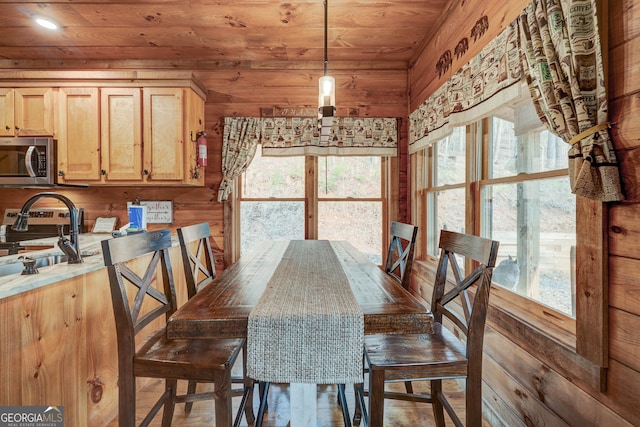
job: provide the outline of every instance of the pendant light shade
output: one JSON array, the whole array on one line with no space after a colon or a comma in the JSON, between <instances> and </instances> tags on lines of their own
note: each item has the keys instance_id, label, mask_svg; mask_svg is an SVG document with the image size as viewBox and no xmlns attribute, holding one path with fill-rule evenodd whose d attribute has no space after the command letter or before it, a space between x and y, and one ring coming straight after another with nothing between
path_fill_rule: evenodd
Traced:
<instances>
[{"instance_id":1,"label":"pendant light shade","mask_svg":"<svg viewBox=\"0 0 640 427\"><path fill-rule=\"evenodd\" d=\"M328 37L327 33L328 26L327 22L328 18L328 0L324 0L324 75L319 79L318 116L318 125L320 132L320 142L328 142L330 137L330 133L336 109L335 106L335 81L334 77L328 75L327 69L328 67Z\"/></svg>"}]
</instances>

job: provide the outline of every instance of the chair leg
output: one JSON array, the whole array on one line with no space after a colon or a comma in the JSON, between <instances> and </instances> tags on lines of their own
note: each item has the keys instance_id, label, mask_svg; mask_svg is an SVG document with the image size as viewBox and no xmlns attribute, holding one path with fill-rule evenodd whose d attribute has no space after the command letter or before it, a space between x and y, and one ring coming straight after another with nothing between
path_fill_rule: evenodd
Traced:
<instances>
[{"instance_id":1,"label":"chair leg","mask_svg":"<svg viewBox=\"0 0 640 427\"><path fill-rule=\"evenodd\" d=\"M384 421L384 389L385 385L384 381L385 377L385 371L381 369L370 369L369 376L369 410L368 408L369 416L369 427L383 427Z\"/></svg>"},{"instance_id":2,"label":"chair leg","mask_svg":"<svg viewBox=\"0 0 640 427\"><path fill-rule=\"evenodd\" d=\"M352 427L347 403L346 399L345 388L345 384L338 384L338 397L341 408L345 427Z\"/></svg>"},{"instance_id":3,"label":"chair leg","mask_svg":"<svg viewBox=\"0 0 640 427\"><path fill-rule=\"evenodd\" d=\"M248 424L251 425L255 423L255 417L253 409L253 393L255 381L246 375L247 369L247 345L246 339L242 349L243 357L243 371L243 381L245 392L248 388L247 399L247 403L244 410L246 419Z\"/></svg>"},{"instance_id":4,"label":"chair leg","mask_svg":"<svg viewBox=\"0 0 640 427\"><path fill-rule=\"evenodd\" d=\"M405 388L407 393L412 394L413 394L412 382L410 381L405 381Z\"/></svg>"},{"instance_id":5,"label":"chair leg","mask_svg":"<svg viewBox=\"0 0 640 427\"><path fill-rule=\"evenodd\" d=\"M126 373L126 369L119 369L118 406L118 425L123 426L132 426L136 425L136 381L134 376Z\"/></svg>"},{"instance_id":6,"label":"chair leg","mask_svg":"<svg viewBox=\"0 0 640 427\"><path fill-rule=\"evenodd\" d=\"M437 427L445 427L443 408L442 401L441 402L442 394L442 380L432 380L430 383L433 410L435 422Z\"/></svg>"},{"instance_id":7,"label":"chair leg","mask_svg":"<svg viewBox=\"0 0 640 427\"><path fill-rule=\"evenodd\" d=\"M162 419L162 427L170 427L171 425L174 412L175 404L175 399L177 391L177 380L173 379L166 379L165 382L165 391L169 392L169 396L165 400Z\"/></svg>"},{"instance_id":8,"label":"chair leg","mask_svg":"<svg viewBox=\"0 0 640 427\"><path fill-rule=\"evenodd\" d=\"M255 421L255 427L262 427L264 415L266 411L267 407L267 402L268 392L270 384L269 382L260 382L260 404L256 420Z\"/></svg>"},{"instance_id":9,"label":"chair leg","mask_svg":"<svg viewBox=\"0 0 640 427\"><path fill-rule=\"evenodd\" d=\"M362 419L362 403L360 398L359 400L358 392L363 393L363 389L364 385L363 383L354 383L353 386L355 398L355 406L353 420L353 426L359 426ZM362 394L362 402L364 396Z\"/></svg>"},{"instance_id":10,"label":"chair leg","mask_svg":"<svg viewBox=\"0 0 640 427\"><path fill-rule=\"evenodd\" d=\"M218 373L214 376L215 399L215 425L219 427L232 427L232 404L231 381L231 373L229 369Z\"/></svg>"},{"instance_id":11,"label":"chair leg","mask_svg":"<svg viewBox=\"0 0 640 427\"><path fill-rule=\"evenodd\" d=\"M197 382L193 380L189 380L187 390L187 394L195 394L196 390ZM186 413L190 413L192 409L193 403L194 402L187 402L186 401L184 410Z\"/></svg>"}]
</instances>

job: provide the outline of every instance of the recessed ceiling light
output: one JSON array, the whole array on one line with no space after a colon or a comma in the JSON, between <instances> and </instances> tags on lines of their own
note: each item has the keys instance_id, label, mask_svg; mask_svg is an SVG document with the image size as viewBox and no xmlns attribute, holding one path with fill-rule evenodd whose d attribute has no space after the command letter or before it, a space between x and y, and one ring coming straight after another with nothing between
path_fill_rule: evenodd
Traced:
<instances>
[{"instance_id":1,"label":"recessed ceiling light","mask_svg":"<svg viewBox=\"0 0 640 427\"><path fill-rule=\"evenodd\" d=\"M47 18L43 18L39 17L41 18L35 18L35 21L41 26L48 29L55 30L59 28L59 25L53 21Z\"/></svg>"}]
</instances>

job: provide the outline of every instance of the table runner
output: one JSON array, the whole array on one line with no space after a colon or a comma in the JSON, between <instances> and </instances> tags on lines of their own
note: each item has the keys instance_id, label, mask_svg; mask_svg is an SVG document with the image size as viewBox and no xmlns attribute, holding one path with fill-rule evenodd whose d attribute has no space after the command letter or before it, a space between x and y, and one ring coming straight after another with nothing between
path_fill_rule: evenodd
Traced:
<instances>
[{"instance_id":1,"label":"table runner","mask_svg":"<svg viewBox=\"0 0 640 427\"><path fill-rule=\"evenodd\" d=\"M316 240L290 241L263 294L248 318L247 341L247 364L248 376L257 380L279 383L304 383L327 384L356 383L362 381L362 351L364 331L363 314L351 291L348 280L337 257L328 241Z\"/></svg>"}]
</instances>

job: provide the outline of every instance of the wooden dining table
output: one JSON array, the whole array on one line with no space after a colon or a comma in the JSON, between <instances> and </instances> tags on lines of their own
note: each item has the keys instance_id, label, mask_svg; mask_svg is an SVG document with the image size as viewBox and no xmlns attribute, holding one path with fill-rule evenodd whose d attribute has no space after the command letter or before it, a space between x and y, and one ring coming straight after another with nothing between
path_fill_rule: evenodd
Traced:
<instances>
[{"instance_id":1,"label":"wooden dining table","mask_svg":"<svg viewBox=\"0 0 640 427\"><path fill-rule=\"evenodd\" d=\"M427 307L404 289L392 278L346 241L327 241L305 240L301 241L268 241L260 243L245 253L210 284L189 300L172 315L167 324L168 339L248 337L257 341L253 327L248 333L250 323L255 326L255 315L265 313L267 302L273 304L274 295L286 295L286 287L296 285L290 281L292 270L304 282L301 288L310 300L282 301L283 307L294 306L303 307L293 316L299 316L289 324L293 327L305 320L306 311L309 318L317 319L320 303L316 303L319 294L334 295L338 289L329 287L341 282L351 290L344 298L354 301L361 314L363 334L432 333L433 318ZM327 381L301 377L293 372L290 392L291 426L316 426L316 384ZM268 376L273 358L261 354L252 359L251 349L260 348L248 341L248 358L254 367L263 360L266 366L258 367L258 380L271 381ZM319 347L305 348L307 342L303 339L286 351L290 353L308 353ZM361 342L344 342L344 346L355 345L360 355ZM280 324L279 314L289 309L274 311L275 324ZM273 346L283 345L282 334L278 334L279 342L274 338ZM323 304L334 310L337 304ZM288 312L280 316L289 318L293 315ZM336 280L341 276L345 277L343 282ZM301 363L309 363L306 358ZM268 378L260 378L264 374Z\"/></svg>"}]
</instances>

